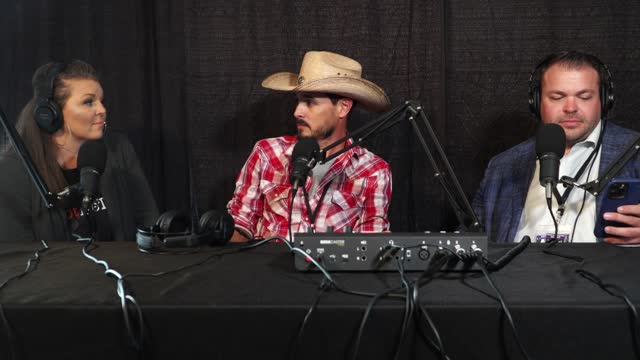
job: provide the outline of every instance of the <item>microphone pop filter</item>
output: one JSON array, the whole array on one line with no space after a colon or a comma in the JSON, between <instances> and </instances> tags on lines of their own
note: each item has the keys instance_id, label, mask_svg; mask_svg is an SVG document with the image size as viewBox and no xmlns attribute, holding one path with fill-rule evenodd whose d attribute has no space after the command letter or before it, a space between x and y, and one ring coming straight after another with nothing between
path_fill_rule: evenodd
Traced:
<instances>
[{"instance_id":1,"label":"microphone pop filter","mask_svg":"<svg viewBox=\"0 0 640 360\"><path fill-rule=\"evenodd\" d=\"M100 140L88 140L84 142L81 146L79 150L78 157L78 168L83 169L81 168L89 167L93 168L101 174L103 173L106 164L107 154L106 147L103 140L99 139Z\"/></svg>"},{"instance_id":2,"label":"microphone pop filter","mask_svg":"<svg viewBox=\"0 0 640 360\"><path fill-rule=\"evenodd\" d=\"M304 137L298 140L294 147L292 154L292 161L293 165L289 179L295 191L300 184L303 184L307 177L310 169L309 163L319 151L319 146L316 140L312 138Z\"/></svg>"},{"instance_id":3,"label":"microphone pop filter","mask_svg":"<svg viewBox=\"0 0 640 360\"><path fill-rule=\"evenodd\" d=\"M312 138L304 137L300 138L294 147L292 154L292 158L294 161L299 158L302 157L310 160L313 156L314 152L318 152L320 150L317 141Z\"/></svg>"},{"instance_id":4,"label":"microphone pop filter","mask_svg":"<svg viewBox=\"0 0 640 360\"><path fill-rule=\"evenodd\" d=\"M564 154L566 143L566 137L563 129L560 125L554 124L545 124L540 126L536 135L536 155L540 158L543 154L552 153L556 154L558 158L562 158Z\"/></svg>"}]
</instances>

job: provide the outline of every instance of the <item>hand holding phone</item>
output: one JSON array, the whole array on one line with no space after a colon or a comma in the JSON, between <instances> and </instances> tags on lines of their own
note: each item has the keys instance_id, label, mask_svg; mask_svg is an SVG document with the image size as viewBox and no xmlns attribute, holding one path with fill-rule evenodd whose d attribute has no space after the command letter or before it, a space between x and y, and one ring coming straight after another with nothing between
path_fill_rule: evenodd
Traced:
<instances>
[{"instance_id":1,"label":"hand holding phone","mask_svg":"<svg viewBox=\"0 0 640 360\"><path fill-rule=\"evenodd\" d=\"M613 179L606 188L600 209L597 215L594 232L595 236L599 238L612 237L613 235L607 234L604 230L605 226L624 227L628 227L628 224L604 220L603 214L607 212L617 212L617 207L625 205L635 205L640 204L640 179Z\"/></svg>"}]
</instances>

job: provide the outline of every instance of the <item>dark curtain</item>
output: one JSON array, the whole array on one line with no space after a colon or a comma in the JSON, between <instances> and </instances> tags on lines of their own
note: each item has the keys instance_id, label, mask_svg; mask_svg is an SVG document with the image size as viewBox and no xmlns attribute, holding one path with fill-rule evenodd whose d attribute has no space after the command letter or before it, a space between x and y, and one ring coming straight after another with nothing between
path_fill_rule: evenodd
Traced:
<instances>
[{"instance_id":1,"label":"dark curtain","mask_svg":"<svg viewBox=\"0 0 640 360\"><path fill-rule=\"evenodd\" d=\"M94 65L101 74L108 109L110 129L126 133L135 146L162 210L189 206L189 168L199 208L223 208L231 196L235 178L256 140L294 132L293 122L294 96L262 89L259 82L274 71L298 71L303 54L309 50L331 50L361 61L365 77L385 88L395 107L408 99L419 100L468 198L472 198L490 157L530 137L536 125L527 108L527 89L530 70L546 53L574 48L594 53L606 63L613 74L616 104L613 114L616 123L640 130L634 116L640 109L640 101L634 96L638 91L640 48L640 4L636 1L526 1L514 0L360 1L193 1L88 1L0 0L0 44L0 103L11 122L31 96L30 77L36 68L47 61L80 58ZM392 231L452 230L458 223L422 149L406 121L367 142L367 147L387 160L393 169ZM378 116L357 110L349 124L353 130Z\"/></svg>"}]
</instances>

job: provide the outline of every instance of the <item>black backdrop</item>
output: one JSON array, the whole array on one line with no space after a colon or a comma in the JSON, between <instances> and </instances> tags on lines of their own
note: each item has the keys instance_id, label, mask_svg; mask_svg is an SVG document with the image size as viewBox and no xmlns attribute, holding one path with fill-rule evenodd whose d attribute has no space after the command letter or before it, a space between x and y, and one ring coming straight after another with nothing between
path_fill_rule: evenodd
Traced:
<instances>
[{"instance_id":1,"label":"black backdrop","mask_svg":"<svg viewBox=\"0 0 640 360\"><path fill-rule=\"evenodd\" d=\"M0 104L12 121L31 95L30 77L36 67L50 60L85 59L101 72L111 127L128 134L139 154L161 209L188 206L188 163L192 164L195 187L200 208L223 208L232 194L235 177L257 139L295 132L292 119L294 96L261 89L260 80L275 71L296 71L306 50L329 50L355 58L363 64L364 76L385 88L395 106L407 99L420 100L468 196L472 197L490 157L530 136L536 125L526 106L527 79L534 64L547 53L565 49L590 50L608 64L613 75L617 103L613 113L617 123L640 130L635 116L639 111L640 5L637 1L501 0L367 1L255 0L217 1L195 0L173 1L0 0ZM394 186L391 214L392 231L449 230L457 223L408 124L404 123L369 141L368 146L392 165ZM353 129L376 116L358 111L349 126Z\"/></svg>"}]
</instances>

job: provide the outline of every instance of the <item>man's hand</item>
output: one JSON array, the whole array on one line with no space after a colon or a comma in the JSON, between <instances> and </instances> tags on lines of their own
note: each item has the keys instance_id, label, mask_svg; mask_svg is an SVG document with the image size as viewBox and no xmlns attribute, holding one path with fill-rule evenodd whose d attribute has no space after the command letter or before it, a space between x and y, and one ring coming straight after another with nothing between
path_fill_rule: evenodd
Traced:
<instances>
[{"instance_id":1,"label":"man's hand","mask_svg":"<svg viewBox=\"0 0 640 360\"><path fill-rule=\"evenodd\" d=\"M236 229L234 229L234 232L232 236L229 241L229 242L236 243L246 242L250 240L250 238L246 235Z\"/></svg>"},{"instance_id":2,"label":"man's hand","mask_svg":"<svg viewBox=\"0 0 640 360\"><path fill-rule=\"evenodd\" d=\"M606 226L604 230L608 234L613 236L611 237L607 237L603 240L613 244L640 244L640 205L625 205L617 208L617 212L610 212L604 213L603 218L608 221L612 221L622 223L629 225L628 227L622 227Z\"/></svg>"}]
</instances>

